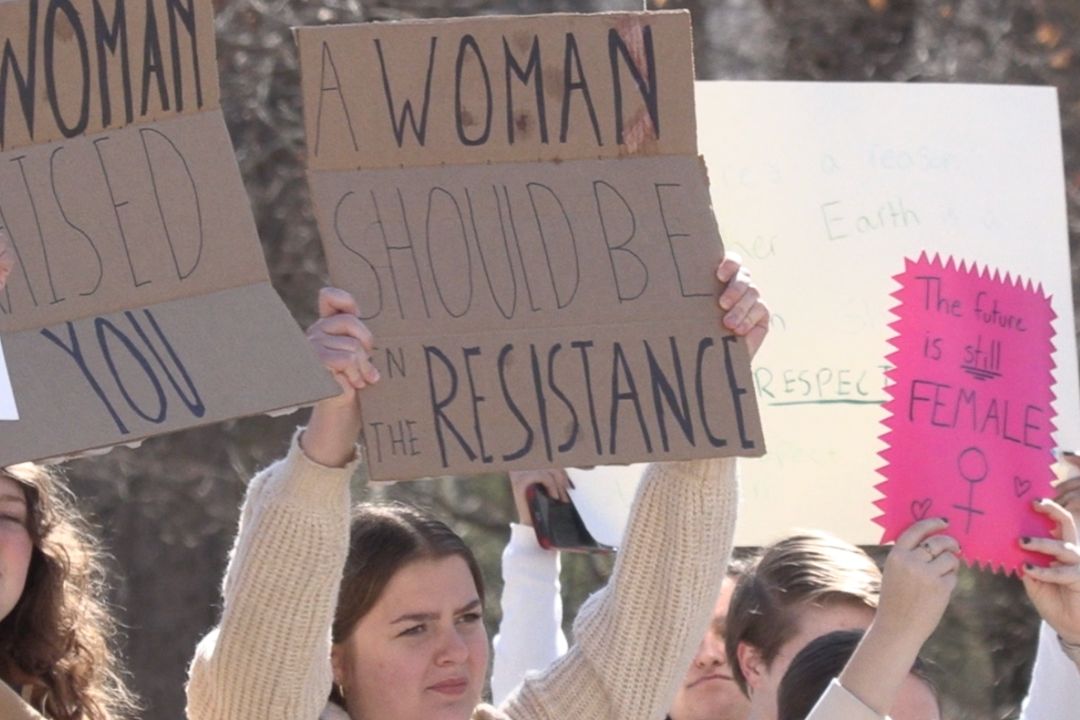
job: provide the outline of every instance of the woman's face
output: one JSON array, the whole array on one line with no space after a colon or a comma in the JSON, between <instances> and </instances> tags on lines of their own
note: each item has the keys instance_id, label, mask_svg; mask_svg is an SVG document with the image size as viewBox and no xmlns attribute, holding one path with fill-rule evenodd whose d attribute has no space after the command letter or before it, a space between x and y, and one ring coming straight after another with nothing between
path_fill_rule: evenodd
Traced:
<instances>
[{"instance_id":1,"label":"woman's face","mask_svg":"<svg viewBox=\"0 0 1080 720\"><path fill-rule=\"evenodd\" d=\"M417 560L401 568L390 580L376 604L357 624L349 636L333 648L334 681L342 687L351 720L467 720L480 700L488 662L488 641L482 618L481 600L466 561L457 555L435 560Z\"/></svg>"},{"instance_id":2,"label":"woman's face","mask_svg":"<svg viewBox=\"0 0 1080 720\"><path fill-rule=\"evenodd\" d=\"M711 624L700 644L698 651L668 713L672 720L730 720L747 717L750 704L735 682L728 666L724 642L728 610L736 582L731 577L725 577L715 605Z\"/></svg>"},{"instance_id":3,"label":"woman's face","mask_svg":"<svg viewBox=\"0 0 1080 720\"><path fill-rule=\"evenodd\" d=\"M6 618L16 605L23 592L33 549L33 545L27 525L28 511L25 493L21 485L9 477L0 475L0 620Z\"/></svg>"}]
</instances>

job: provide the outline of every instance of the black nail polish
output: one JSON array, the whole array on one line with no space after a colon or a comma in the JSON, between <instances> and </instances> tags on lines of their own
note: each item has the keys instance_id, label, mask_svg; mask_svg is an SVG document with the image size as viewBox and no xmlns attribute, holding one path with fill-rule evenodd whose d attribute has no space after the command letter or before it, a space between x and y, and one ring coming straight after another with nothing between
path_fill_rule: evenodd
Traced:
<instances>
[{"instance_id":1,"label":"black nail polish","mask_svg":"<svg viewBox=\"0 0 1080 720\"><path fill-rule=\"evenodd\" d=\"M1072 457L1076 457L1077 453L1074 452L1069 450L1063 450L1061 454L1064 456Z\"/></svg>"},{"instance_id":2,"label":"black nail polish","mask_svg":"<svg viewBox=\"0 0 1080 720\"><path fill-rule=\"evenodd\" d=\"M940 519L946 524L950 523L949 522L949 520L947 517L943 516Z\"/></svg>"},{"instance_id":3,"label":"black nail polish","mask_svg":"<svg viewBox=\"0 0 1080 720\"><path fill-rule=\"evenodd\" d=\"M1025 562L1023 567L1027 570L1033 570L1034 566L1029 562Z\"/></svg>"},{"instance_id":4,"label":"black nail polish","mask_svg":"<svg viewBox=\"0 0 1080 720\"><path fill-rule=\"evenodd\" d=\"M1020 538L1021 543L1025 545L1029 544L1031 541L1031 537L1025 536Z\"/></svg>"}]
</instances>

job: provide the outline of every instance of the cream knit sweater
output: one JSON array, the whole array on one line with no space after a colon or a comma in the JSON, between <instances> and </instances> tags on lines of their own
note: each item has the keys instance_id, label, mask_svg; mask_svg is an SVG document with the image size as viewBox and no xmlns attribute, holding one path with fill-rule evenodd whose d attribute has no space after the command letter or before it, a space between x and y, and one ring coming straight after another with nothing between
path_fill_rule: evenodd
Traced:
<instances>
[{"instance_id":1,"label":"cream knit sweater","mask_svg":"<svg viewBox=\"0 0 1080 720\"><path fill-rule=\"evenodd\" d=\"M625 542L608 586L592 596L580 610L574 628L575 646L545 671L530 675L498 710L483 704L473 714L475 720L644 720L663 719L705 628L730 555L737 507L734 459L712 460L656 464L647 471L636 498ZM189 720L312 720L342 717L340 711L326 705L332 682L330 663L330 629L347 549L350 499L349 480L356 467L326 468L306 459L295 438L287 456L258 475L250 484L224 583L222 623L200 643L190 669L187 714Z\"/></svg>"}]
</instances>

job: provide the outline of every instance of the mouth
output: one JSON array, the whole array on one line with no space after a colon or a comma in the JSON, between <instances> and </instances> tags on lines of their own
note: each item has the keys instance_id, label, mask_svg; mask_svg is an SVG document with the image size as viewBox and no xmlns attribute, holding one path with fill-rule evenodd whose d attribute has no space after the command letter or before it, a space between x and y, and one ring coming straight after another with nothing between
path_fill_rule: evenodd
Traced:
<instances>
[{"instance_id":1,"label":"mouth","mask_svg":"<svg viewBox=\"0 0 1080 720\"><path fill-rule=\"evenodd\" d=\"M428 689L445 696L452 697L459 697L465 694L469 688L469 681L465 678L452 678L440 682L428 687Z\"/></svg>"},{"instance_id":2,"label":"mouth","mask_svg":"<svg viewBox=\"0 0 1080 720\"><path fill-rule=\"evenodd\" d=\"M718 673L716 673L701 677L686 686L689 689L714 681L724 681L731 682L733 681L733 677L729 675Z\"/></svg>"}]
</instances>

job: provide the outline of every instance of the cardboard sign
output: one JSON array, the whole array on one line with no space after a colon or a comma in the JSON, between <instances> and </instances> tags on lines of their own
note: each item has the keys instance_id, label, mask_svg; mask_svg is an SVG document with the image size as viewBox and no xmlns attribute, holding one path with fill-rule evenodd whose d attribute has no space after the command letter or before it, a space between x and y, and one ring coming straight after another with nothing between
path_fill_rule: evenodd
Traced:
<instances>
[{"instance_id":1,"label":"cardboard sign","mask_svg":"<svg viewBox=\"0 0 1080 720\"><path fill-rule=\"evenodd\" d=\"M394 22L297 29L309 163L313 170L354 169L493 162L522 162L590 158L617 158L632 154L696 154L693 97L692 40L689 15L685 12L570 14Z\"/></svg>"},{"instance_id":2,"label":"cardboard sign","mask_svg":"<svg viewBox=\"0 0 1080 720\"><path fill-rule=\"evenodd\" d=\"M209 2L77 0L65 3L28 1L0 3L0 121L4 138L0 162L0 226L8 235L18 263L0 297L0 328L21 417L0 435L0 465L70 454L244 415L302 405L335 393L335 383L322 371L269 282L251 213L217 100L212 8Z\"/></svg>"},{"instance_id":3,"label":"cardboard sign","mask_svg":"<svg viewBox=\"0 0 1080 720\"><path fill-rule=\"evenodd\" d=\"M1024 562L1048 563L1046 556L1022 552L1017 541L1022 536L1046 536L1053 524L1032 509L1033 500L1052 496L1053 424L1051 359L1053 310L1042 288L984 269L921 255L918 261L908 260L898 280L894 351L887 360L891 363L886 441L889 447L881 453L887 464L879 471L887 479L878 486L885 498L875 503L883 512L876 520L884 529L883 542L893 541L914 522L929 517L946 517L967 562L1016 573Z\"/></svg>"},{"instance_id":4,"label":"cardboard sign","mask_svg":"<svg viewBox=\"0 0 1080 720\"><path fill-rule=\"evenodd\" d=\"M333 282L354 294L380 345L374 360L384 379L365 398L365 432L371 476L378 479L735 454L760 455L764 450L745 344L720 328L714 269L724 253L709 202L708 179L694 142L689 16L684 12L546 16L299 28L312 193Z\"/></svg>"},{"instance_id":5,"label":"cardboard sign","mask_svg":"<svg viewBox=\"0 0 1080 720\"><path fill-rule=\"evenodd\" d=\"M766 295L773 314L772 331L755 359L755 385L771 451L766 457L744 464L737 543L766 544L798 528L821 528L863 545L880 542L882 528L873 522L878 491L885 382L895 275L906 257L916 258L923 251L972 259L1042 284L1055 313L1054 385L1057 447L1080 448L1080 399L1058 105L1053 88L914 84L706 82L697 84L699 143L709 166L713 201L726 247L740 253Z\"/></svg>"}]
</instances>

